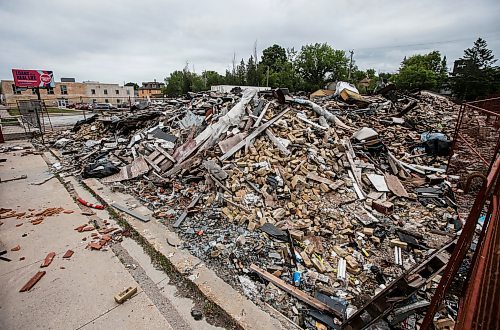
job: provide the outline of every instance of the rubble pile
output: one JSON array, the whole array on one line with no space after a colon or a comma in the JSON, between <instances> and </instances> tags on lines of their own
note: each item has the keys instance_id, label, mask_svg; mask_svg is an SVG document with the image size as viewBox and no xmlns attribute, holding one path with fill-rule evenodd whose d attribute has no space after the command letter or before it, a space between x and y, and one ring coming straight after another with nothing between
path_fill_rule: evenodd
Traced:
<instances>
[{"instance_id":1,"label":"rubble pile","mask_svg":"<svg viewBox=\"0 0 500 330\"><path fill-rule=\"evenodd\" d=\"M390 283L450 240L460 228L453 196L445 174L452 133L458 113L457 107L445 98L428 92L406 95L393 90L382 95L362 96L350 90L311 100L292 97L283 89L258 94L253 90L246 90L241 94L198 93L189 95L184 99L173 99L166 105L128 113L119 112L93 117L75 126L74 132L67 131L52 137L53 145L61 157L60 174L99 178L114 189L132 193L153 211L156 219L182 236L183 246L208 264L225 280L257 303L267 302L299 325L312 328L333 327L362 306ZM335 315L319 312L303 295L309 295L336 311ZM413 310L426 306L432 292L427 290L407 304L421 302ZM406 313L406 322L417 322L414 313ZM269 274L273 280L261 281L263 273ZM284 291L282 285L295 286ZM436 281L426 287L436 287ZM398 322L405 320L393 315Z\"/></svg>"}]
</instances>

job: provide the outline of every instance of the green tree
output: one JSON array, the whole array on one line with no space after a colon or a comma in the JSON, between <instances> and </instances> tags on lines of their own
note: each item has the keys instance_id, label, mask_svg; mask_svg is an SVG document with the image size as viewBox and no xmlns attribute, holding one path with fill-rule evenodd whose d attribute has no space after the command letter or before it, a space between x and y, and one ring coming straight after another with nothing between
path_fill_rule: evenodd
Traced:
<instances>
[{"instance_id":1,"label":"green tree","mask_svg":"<svg viewBox=\"0 0 500 330\"><path fill-rule=\"evenodd\" d=\"M307 45L302 47L300 52L297 57L296 62L296 67L299 74L304 82L304 89L311 91L324 87L327 82L345 79L347 76L348 64L348 60L345 55L344 51L334 49L326 43L322 44L317 43L315 44Z\"/></svg>"},{"instance_id":2,"label":"green tree","mask_svg":"<svg viewBox=\"0 0 500 330\"><path fill-rule=\"evenodd\" d=\"M203 91L207 89L205 83L204 79L199 75L195 73L188 72L188 78L190 83L189 87L189 91L198 92Z\"/></svg>"},{"instance_id":3,"label":"green tree","mask_svg":"<svg viewBox=\"0 0 500 330\"><path fill-rule=\"evenodd\" d=\"M261 60L258 65L257 70L257 81L259 85L265 86L269 86L273 88L282 87L286 87L293 91L294 89L296 81L294 63L290 60L295 56L296 52L292 49L286 50L282 47L276 44L265 49ZM249 67L246 72L250 72Z\"/></svg>"},{"instance_id":4,"label":"green tree","mask_svg":"<svg viewBox=\"0 0 500 330\"><path fill-rule=\"evenodd\" d=\"M398 74L393 77L393 79L397 86L404 89L428 89L435 90L440 88L445 80L447 75L446 64L446 60L444 56L442 59L439 51L434 51L427 54L418 54L404 59L399 70Z\"/></svg>"},{"instance_id":5,"label":"green tree","mask_svg":"<svg viewBox=\"0 0 500 330\"><path fill-rule=\"evenodd\" d=\"M246 85L246 76L247 72L245 63L243 59L241 59L241 61L239 65L237 66L236 71L236 77L237 85Z\"/></svg>"},{"instance_id":6,"label":"green tree","mask_svg":"<svg viewBox=\"0 0 500 330\"><path fill-rule=\"evenodd\" d=\"M463 57L456 61L454 71L451 78L450 83L453 93L458 98L468 100L472 100L500 91L500 70L498 66L494 66L496 61L492 51L488 49L486 41L479 37L474 43L473 47L465 50Z\"/></svg>"},{"instance_id":7,"label":"green tree","mask_svg":"<svg viewBox=\"0 0 500 330\"><path fill-rule=\"evenodd\" d=\"M177 70L177 71L172 72L168 78L165 78L165 85L164 89L162 93L172 97L178 96L183 94L184 78L184 72L182 71Z\"/></svg>"},{"instance_id":8,"label":"green tree","mask_svg":"<svg viewBox=\"0 0 500 330\"><path fill-rule=\"evenodd\" d=\"M236 76L228 69L226 69L225 76L225 80L224 78L225 84L230 85L235 85L237 84L236 80Z\"/></svg>"},{"instance_id":9,"label":"green tree","mask_svg":"<svg viewBox=\"0 0 500 330\"><path fill-rule=\"evenodd\" d=\"M253 86L257 86L259 83L257 68L253 56L251 55L247 63L246 80L248 85Z\"/></svg>"},{"instance_id":10,"label":"green tree","mask_svg":"<svg viewBox=\"0 0 500 330\"><path fill-rule=\"evenodd\" d=\"M164 88L162 92L169 96L177 96L185 94L189 92L197 92L202 91L206 89L205 79L201 76L195 73L188 70L188 65L181 71L178 70L171 73L169 77L165 79L166 86Z\"/></svg>"},{"instance_id":11,"label":"green tree","mask_svg":"<svg viewBox=\"0 0 500 330\"><path fill-rule=\"evenodd\" d=\"M207 89L209 89L211 86L224 84L225 80L224 76L221 75L215 71L204 71L202 74L202 78Z\"/></svg>"},{"instance_id":12,"label":"green tree","mask_svg":"<svg viewBox=\"0 0 500 330\"><path fill-rule=\"evenodd\" d=\"M492 50L487 49L487 43L483 38L478 38L474 43L473 47L465 50L463 59L469 61L476 67L480 69L487 69L492 68L494 64L497 60L494 57Z\"/></svg>"},{"instance_id":13,"label":"green tree","mask_svg":"<svg viewBox=\"0 0 500 330\"><path fill-rule=\"evenodd\" d=\"M282 47L276 44L263 50L263 54L260 63L258 64L267 69L267 67L275 72L277 72L281 70L283 64L287 62L287 57L286 50Z\"/></svg>"}]
</instances>

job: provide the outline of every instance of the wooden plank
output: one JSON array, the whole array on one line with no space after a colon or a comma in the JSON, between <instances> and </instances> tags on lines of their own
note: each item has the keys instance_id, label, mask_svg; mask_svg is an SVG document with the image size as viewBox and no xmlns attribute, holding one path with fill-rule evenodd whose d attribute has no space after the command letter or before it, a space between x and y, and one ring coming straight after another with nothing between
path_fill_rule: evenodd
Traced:
<instances>
[{"instance_id":1,"label":"wooden plank","mask_svg":"<svg viewBox=\"0 0 500 330\"><path fill-rule=\"evenodd\" d=\"M263 278L305 303L319 310L319 311L328 313L334 315L342 320L342 315L337 311L333 309L324 303L309 295L305 293L299 289L285 282L279 278L275 276L260 268L254 264L250 265L250 269L258 274Z\"/></svg>"},{"instance_id":2,"label":"wooden plank","mask_svg":"<svg viewBox=\"0 0 500 330\"><path fill-rule=\"evenodd\" d=\"M391 157L388 157L388 161L391 169L394 175L397 175L398 173L398 169L395 162L394 161Z\"/></svg>"},{"instance_id":3,"label":"wooden plank","mask_svg":"<svg viewBox=\"0 0 500 330\"><path fill-rule=\"evenodd\" d=\"M363 191L361 189L357 183L355 178L351 170L348 170L348 174L350 178L353 182L353 186L358 197L358 199L363 200L365 199L365 195Z\"/></svg>"},{"instance_id":4,"label":"wooden plank","mask_svg":"<svg viewBox=\"0 0 500 330\"><path fill-rule=\"evenodd\" d=\"M151 161L155 161L154 160L160 153L160 152L156 150L154 151L147 157L145 158L151 160Z\"/></svg>"},{"instance_id":5,"label":"wooden plank","mask_svg":"<svg viewBox=\"0 0 500 330\"><path fill-rule=\"evenodd\" d=\"M263 110L262 109L261 113L255 122L253 126L254 128L258 127L263 118L267 111L271 103L270 101L269 103L267 103Z\"/></svg>"},{"instance_id":6,"label":"wooden plank","mask_svg":"<svg viewBox=\"0 0 500 330\"><path fill-rule=\"evenodd\" d=\"M155 164L159 166L166 158L163 154L161 154L157 156L153 161Z\"/></svg>"},{"instance_id":7,"label":"wooden plank","mask_svg":"<svg viewBox=\"0 0 500 330\"><path fill-rule=\"evenodd\" d=\"M23 292L28 291L47 273L44 271L39 271L21 288L19 292Z\"/></svg>"},{"instance_id":8,"label":"wooden plank","mask_svg":"<svg viewBox=\"0 0 500 330\"><path fill-rule=\"evenodd\" d=\"M222 182L221 182L214 176L210 173L208 173L209 176L216 184L217 185L223 189L231 195L232 195L231 189L230 191Z\"/></svg>"},{"instance_id":9,"label":"wooden plank","mask_svg":"<svg viewBox=\"0 0 500 330\"><path fill-rule=\"evenodd\" d=\"M184 220L186 217L188 213L190 208L194 207L199 200L201 198L202 194L197 194L192 200L190 204L186 207L184 211L181 215L176 221L173 225L174 228L178 228Z\"/></svg>"},{"instance_id":10,"label":"wooden plank","mask_svg":"<svg viewBox=\"0 0 500 330\"><path fill-rule=\"evenodd\" d=\"M335 182L332 181L326 178L324 178L320 176L313 173L309 172L306 177L308 179L322 183L323 183L329 186L335 186Z\"/></svg>"},{"instance_id":11,"label":"wooden plank","mask_svg":"<svg viewBox=\"0 0 500 330\"><path fill-rule=\"evenodd\" d=\"M400 181L396 176L388 174L385 174L385 179L388 187L391 192L395 195L399 197L404 197L408 198L409 197L408 193Z\"/></svg>"},{"instance_id":12,"label":"wooden plank","mask_svg":"<svg viewBox=\"0 0 500 330\"><path fill-rule=\"evenodd\" d=\"M150 221L150 218L147 216L140 214L121 205L116 203L112 203L111 206L141 221L146 222Z\"/></svg>"},{"instance_id":13,"label":"wooden plank","mask_svg":"<svg viewBox=\"0 0 500 330\"><path fill-rule=\"evenodd\" d=\"M144 157L145 160L153 169L159 173L163 172L162 171L153 161L146 157L145 159Z\"/></svg>"},{"instance_id":14,"label":"wooden plank","mask_svg":"<svg viewBox=\"0 0 500 330\"><path fill-rule=\"evenodd\" d=\"M171 161L175 164L176 162L176 160L166 151L162 148L158 146L157 145L156 150L162 154Z\"/></svg>"},{"instance_id":15,"label":"wooden plank","mask_svg":"<svg viewBox=\"0 0 500 330\"><path fill-rule=\"evenodd\" d=\"M174 167L164 174L162 176L165 178L169 177L176 174L183 169L190 167L199 159L195 156L180 163L174 166Z\"/></svg>"},{"instance_id":16,"label":"wooden plank","mask_svg":"<svg viewBox=\"0 0 500 330\"><path fill-rule=\"evenodd\" d=\"M221 198L223 199L228 203L240 209L249 214L251 213L250 210L249 210L241 205L230 200L224 197Z\"/></svg>"},{"instance_id":17,"label":"wooden plank","mask_svg":"<svg viewBox=\"0 0 500 330\"><path fill-rule=\"evenodd\" d=\"M264 124L260 126L256 129L245 139L236 145L218 159L222 161L230 157L231 156L247 144L247 141L251 141L275 122L279 119L291 109L287 108L279 114Z\"/></svg>"},{"instance_id":18,"label":"wooden plank","mask_svg":"<svg viewBox=\"0 0 500 330\"><path fill-rule=\"evenodd\" d=\"M352 172L353 173L357 183L360 185L361 185L361 176L362 170L356 166L353 159L348 151L346 151L346 155L351 168Z\"/></svg>"},{"instance_id":19,"label":"wooden plank","mask_svg":"<svg viewBox=\"0 0 500 330\"><path fill-rule=\"evenodd\" d=\"M243 140L247 135L247 133L243 132L239 133L219 142L218 145L222 152L225 153L228 151Z\"/></svg>"}]
</instances>

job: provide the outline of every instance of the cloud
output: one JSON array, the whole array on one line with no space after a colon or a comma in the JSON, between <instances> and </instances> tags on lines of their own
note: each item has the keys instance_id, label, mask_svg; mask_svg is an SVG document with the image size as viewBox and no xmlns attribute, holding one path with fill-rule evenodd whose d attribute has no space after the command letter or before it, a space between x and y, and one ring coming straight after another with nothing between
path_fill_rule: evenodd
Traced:
<instances>
[{"instance_id":1,"label":"cloud","mask_svg":"<svg viewBox=\"0 0 500 330\"><path fill-rule=\"evenodd\" d=\"M396 71L404 56L435 50L447 55L449 67L479 36L485 38L496 56L500 57L500 27L497 19L500 15L500 2L491 0L467 1L396 1L380 0L357 2L350 1L258 0L250 2L222 0L216 1L138 1L132 0L110 1L88 0L84 2L21 0L0 2L0 21L2 52L0 59L0 79L11 79L10 68L52 69L57 77L74 77L78 80L98 80L104 82L144 81L164 78L172 71L183 68L187 62L198 72L205 70L215 70L223 73L231 64L234 53L239 63L241 58L248 59L256 39L259 52L275 43L298 49L303 45L318 42L326 42L338 49L353 50L356 63L361 69L374 68L379 72Z\"/></svg>"}]
</instances>

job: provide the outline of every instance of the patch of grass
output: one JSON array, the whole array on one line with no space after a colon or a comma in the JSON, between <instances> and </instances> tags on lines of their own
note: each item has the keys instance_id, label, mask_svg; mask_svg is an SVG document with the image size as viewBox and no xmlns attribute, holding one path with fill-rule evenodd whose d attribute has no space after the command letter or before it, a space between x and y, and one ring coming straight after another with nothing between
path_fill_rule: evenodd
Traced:
<instances>
[{"instance_id":1,"label":"patch of grass","mask_svg":"<svg viewBox=\"0 0 500 330\"><path fill-rule=\"evenodd\" d=\"M20 115L19 109L17 108L10 108L9 107L8 112L11 116L16 116Z\"/></svg>"},{"instance_id":2,"label":"patch of grass","mask_svg":"<svg viewBox=\"0 0 500 330\"><path fill-rule=\"evenodd\" d=\"M47 109L48 113L53 114L67 114L72 113L76 114L81 112L71 109L62 109L50 107L48 108ZM11 116L16 116L20 115L19 109L17 108L9 108L8 111Z\"/></svg>"},{"instance_id":3,"label":"patch of grass","mask_svg":"<svg viewBox=\"0 0 500 330\"><path fill-rule=\"evenodd\" d=\"M51 108L47 108L47 111L50 113L80 113L80 111L78 111L71 109L67 109Z\"/></svg>"}]
</instances>

